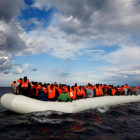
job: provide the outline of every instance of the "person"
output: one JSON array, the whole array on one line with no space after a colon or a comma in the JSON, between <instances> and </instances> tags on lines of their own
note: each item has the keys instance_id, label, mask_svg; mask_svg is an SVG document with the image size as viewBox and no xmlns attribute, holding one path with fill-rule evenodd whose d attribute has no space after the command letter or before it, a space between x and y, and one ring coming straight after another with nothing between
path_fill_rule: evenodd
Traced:
<instances>
[{"instance_id":1,"label":"person","mask_svg":"<svg viewBox=\"0 0 140 140\"><path fill-rule=\"evenodd\" d=\"M52 83L50 89L47 90L47 97L49 101L56 101L58 99L59 93L59 92L53 84Z\"/></svg>"},{"instance_id":2,"label":"person","mask_svg":"<svg viewBox=\"0 0 140 140\"><path fill-rule=\"evenodd\" d=\"M130 87L126 84L127 86L127 95L132 95L133 93Z\"/></svg>"},{"instance_id":3,"label":"person","mask_svg":"<svg viewBox=\"0 0 140 140\"><path fill-rule=\"evenodd\" d=\"M107 91L108 87L105 83L102 89L103 91L103 95L106 96L107 95Z\"/></svg>"},{"instance_id":4,"label":"person","mask_svg":"<svg viewBox=\"0 0 140 140\"><path fill-rule=\"evenodd\" d=\"M87 86L86 91L85 95L86 93L88 98L92 98L94 95L93 96L93 91L92 87L90 83L88 83L88 88Z\"/></svg>"},{"instance_id":5,"label":"person","mask_svg":"<svg viewBox=\"0 0 140 140\"><path fill-rule=\"evenodd\" d=\"M17 95L21 93L19 93L19 88L21 81L22 83L22 78L18 78L20 79L17 79L16 86Z\"/></svg>"},{"instance_id":6,"label":"person","mask_svg":"<svg viewBox=\"0 0 140 140\"><path fill-rule=\"evenodd\" d=\"M121 95L121 87L118 85L116 89L116 95L119 95L117 96Z\"/></svg>"},{"instance_id":7,"label":"person","mask_svg":"<svg viewBox=\"0 0 140 140\"><path fill-rule=\"evenodd\" d=\"M114 96L116 91L114 86L112 84L111 89L111 95Z\"/></svg>"},{"instance_id":8,"label":"person","mask_svg":"<svg viewBox=\"0 0 140 140\"><path fill-rule=\"evenodd\" d=\"M62 89L62 93L58 96L58 101L60 102L64 102L71 101L72 103L72 101L67 91L64 89L63 91Z\"/></svg>"},{"instance_id":9,"label":"person","mask_svg":"<svg viewBox=\"0 0 140 140\"><path fill-rule=\"evenodd\" d=\"M31 91L30 92L31 86L31 85L29 81L29 78L28 80L26 76L25 76L20 84L19 88L19 92L21 92L21 94L25 96L29 96Z\"/></svg>"},{"instance_id":10,"label":"person","mask_svg":"<svg viewBox=\"0 0 140 140\"><path fill-rule=\"evenodd\" d=\"M31 87L31 93L30 97L36 99L38 99L38 92L39 94L38 87L38 82L32 82Z\"/></svg>"},{"instance_id":11,"label":"person","mask_svg":"<svg viewBox=\"0 0 140 140\"><path fill-rule=\"evenodd\" d=\"M39 89L38 95L38 99L42 101L47 101L47 99L46 95L44 91L44 87L45 86L41 85L41 89Z\"/></svg>"},{"instance_id":12,"label":"person","mask_svg":"<svg viewBox=\"0 0 140 140\"><path fill-rule=\"evenodd\" d=\"M68 85L67 88L67 90L71 100L74 100L74 93L71 87Z\"/></svg>"},{"instance_id":13,"label":"person","mask_svg":"<svg viewBox=\"0 0 140 140\"><path fill-rule=\"evenodd\" d=\"M16 81L12 81L14 82L10 85L12 85L12 90L13 94L17 94L16 83Z\"/></svg>"},{"instance_id":14,"label":"person","mask_svg":"<svg viewBox=\"0 0 140 140\"><path fill-rule=\"evenodd\" d=\"M139 87L136 86L133 91L134 95L139 95L140 94L139 89Z\"/></svg>"},{"instance_id":15,"label":"person","mask_svg":"<svg viewBox=\"0 0 140 140\"><path fill-rule=\"evenodd\" d=\"M78 88L77 83L75 83L74 88L76 94L76 98L78 98L78 94L79 86Z\"/></svg>"},{"instance_id":16,"label":"person","mask_svg":"<svg viewBox=\"0 0 140 140\"><path fill-rule=\"evenodd\" d=\"M12 81L14 82L12 83L11 84L12 87L14 85L16 81Z\"/></svg>"},{"instance_id":17,"label":"person","mask_svg":"<svg viewBox=\"0 0 140 140\"><path fill-rule=\"evenodd\" d=\"M101 94L102 91L100 86L98 85L100 84L96 84L95 88L95 92L96 96L101 96L102 92Z\"/></svg>"}]
</instances>

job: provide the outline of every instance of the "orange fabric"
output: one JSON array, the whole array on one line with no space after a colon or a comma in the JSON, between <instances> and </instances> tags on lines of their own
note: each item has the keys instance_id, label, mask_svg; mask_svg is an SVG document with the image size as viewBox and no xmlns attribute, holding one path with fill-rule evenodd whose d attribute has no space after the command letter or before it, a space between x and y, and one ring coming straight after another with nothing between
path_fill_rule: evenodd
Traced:
<instances>
[{"instance_id":1,"label":"orange fabric","mask_svg":"<svg viewBox=\"0 0 140 140\"><path fill-rule=\"evenodd\" d=\"M75 85L74 89L77 97L78 94L78 91L79 87L78 86L76 87Z\"/></svg>"},{"instance_id":2,"label":"orange fabric","mask_svg":"<svg viewBox=\"0 0 140 140\"><path fill-rule=\"evenodd\" d=\"M40 89L41 89L41 85L39 83L37 88Z\"/></svg>"},{"instance_id":3,"label":"orange fabric","mask_svg":"<svg viewBox=\"0 0 140 140\"><path fill-rule=\"evenodd\" d=\"M70 97L71 98L76 99L76 94L75 90L72 90L71 86L70 88L70 92L68 92L68 93Z\"/></svg>"},{"instance_id":4,"label":"orange fabric","mask_svg":"<svg viewBox=\"0 0 140 140\"><path fill-rule=\"evenodd\" d=\"M70 86L70 93L68 90L68 93L70 97L70 98L74 98L74 93L72 89L71 88Z\"/></svg>"},{"instance_id":5,"label":"orange fabric","mask_svg":"<svg viewBox=\"0 0 140 140\"><path fill-rule=\"evenodd\" d=\"M121 90L121 88L119 87L117 87L117 91L120 92Z\"/></svg>"},{"instance_id":6,"label":"orange fabric","mask_svg":"<svg viewBox=\"0 0 140 140\"><path fill-rule=\"evenodd\" d=\"M111 89L111 92L114 97L115 94L116 89L115 91L115 89Z\"/></svg>"},{"instance_id":7,"label":"orange fabric","mask_svg":"<svg viewBox=\"0 0 140 140\"><path fill-rule=\"evenodd\" d=\"M81 90L81 94L85 99L86 96L85 92L82 86Z\"/></svg>"},{"instance_id":8,"label":"orange fabric","mask_svg":"<svg viewBox=\"0 0 140 140\"><path fill-rule=\"evenodd\" d=\"M47 93L47 88L45 87L43 87L43 90L46 95Z\"/></svg>"},{"instance_id":9,"label":"orange fabric","mask_svg":"<svg viewBox=\"0 0 140 140\"><path fill-rule=\"evenodd\" d=\"M15 85L13 84L15 83L11 83L11 86Z\"/></svg>"},{"instance_id":10,"label":"orange fabric","mask_svg":"<svg viewBox=\"0 0 140 140\"><path fill-rule=\"evenodd\" d=\"M28 88L29 78L25 83L24 80L22 81L21 88L26 88L24 89Z\"/></svg>"},{"instance_id":11,"label":"orange fabric","mask_svg":"<svg viewBox=\"0 0 140 140\"><path fill-rule=\"evenodd\" d=\"M127 89L129 88L125 85L124 85L121 90L121 94L123 94L123 88L127 88Z\"/></svg>"},{"instance_id":12,"label":"orange fabric","mask_svg":"<svg viewBox=\"0 0 140 140\"><path fill-rule=\"evenodd\" d=\"M61 91L62 92L68 92L68 90L66 86L64 86Z\"/></svg>"},{"instance_id":13,"label":"orange fabric","mask_svg":"<svg viewBox=\"0 0 140 140\"><path fill-rule=\"evenodd\" d=\"M48 91L48 98L51 99L49 98L54 98L55 96L55 87L53 87L52 91L50 88Z\"/></svg>"},{"instance_id":14,"label":"orange fabric","mask_svg":"<svg viewBox=\"0 0 140 140\"><path fill-rule=\"evenodd\" d=\"M47 85L47 89L50 89L50 85Z\"/></svg>"},{"instance_id":15,"label":"orange fabric","mask_svg":"<svg viewBox=\"0 0 140 140\"><path fill-rule=\"evenodd\" d=\"M99 86L100 92L101 95L102 93L102 86Z\"/></svg>"},{"instance_id":16,"label":"orange fabric","mask_svg":"<svg viewBox=\"0 0 140 140\"><path fill-rule=\"evenodd\" d=\"M135 90L138 89L139 89L139 87L135 87L133 91L135 94Z\"/></svg>"},{"instance_id":17,"label":"orange fabric","mask_svg":"<svg viewBox=\"0 0 140 140\"><path fill-rule=\"evenodd\" d=\"M99 86L97 90L97 87L95 87L95 90L96 96L100 96L101 94L101 90Z\"/></svg>"},{"instance_id":18,"label":"orange fabric","mask_svg":"<svg viewBox=\"0 0 140 140\"><path fill-rule=\"evenodd\" d=\"M17 82L21 83L22 81L19 79L17 79Z\"/></svg>"}]
</instances>

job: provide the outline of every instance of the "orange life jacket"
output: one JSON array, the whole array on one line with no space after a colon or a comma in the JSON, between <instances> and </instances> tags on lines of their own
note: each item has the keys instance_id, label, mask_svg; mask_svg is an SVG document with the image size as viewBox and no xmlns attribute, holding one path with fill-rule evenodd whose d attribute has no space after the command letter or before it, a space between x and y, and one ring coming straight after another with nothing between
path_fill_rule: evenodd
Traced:
<instances>
[{"instance_id":1,"label":"orange life jacket","mask_svg":"<svg viewBox=\"0 0 140 140\"><path fill-rule=\"evenodd\" d=\"M78 87L74 86L75 92L77 97L78 93L79 89L78 91L79 87L77 86Z\"/></svg>"},{"instance_id":2,"label":"orange life jacket","mask_svg":"<svg viewBox=\"0 0 140 140\"><path fill-rule=\"evenodd\" d=\"M98 87L98 90L96 86L95 89L96 96L100 96L101 94L101 89L102 88Z\"/></svg>"},{"instance_id":3,"label":"orange life jacket","mask_svg":"<svg viewBox=\"0 0 140 140\"><path fill-rule=\"evenodd\" d=\"M47 89L50 89L50 85L47 85Z\"/></svg>"},{"instance_id":4,"label":"orange life jacket","mask_svg":"<svg viewBox=\"0 0 140 140\"><path fill-rule=\"evenodd\" d=\"M85 92L82 86L81 90L81 94L85 99L86 96Z\"/></svg>"},{"instance_id":5,"label":"orange life jacket","mask_svg":"<svg viewBox=\"0 0 140 140\"><path fill-rule=\"evenodd\" d=\"M71 99L72 97L74 100L74 92L70 86L70 91L68 91L68 93Z\"/></svg>"},{"instance_id":6,"label":"orange life jacket","mask_svg":"<svg viewBox=\"0 0 140 140\"><path fill-rule=\"evenodd\" d=\"M21 83L22 81L19 79L17 79L17 82Z\"/></svg>"},{"instance_id":7,"label":"orange life jacket","mask_svg":"<svg viewBox=\"0 0 140 140\"><path fill-rule=\"evenodd\" d=\"M116 89L115 91L115 89L111 89L111 92L114 97L115 94Z\"/></svg>"},{"instance_id":8,"label":"orange life jacket","mask_svg":"<svg viewBox=\"0 0 140 140\"><path fill-rule=\"evenodd\" d=\"M121 92L121 88L119 87L117 87L117 91L120 92Z\"/></svg>"},{"instance_id":9,"label":"orange life jacket","mask_svg":"<svg viewBox=\"0 0 140 140\"><path fill-rule=\"evenodd\" d=\"M11 83L11 86L15 85L13 84L15 83Z\"/></svg>"},{"instance_id":10,"label":"orange life jacket","mask_svg":"<svg viewBox=\"0 0 140 140\"><path fill-rule=\"evenodd\" d=\"M39 83L37 88L40 89L41 89L41 85Z\"/></svg>"},{"instance_id":11,"label":"orange life jacket","mask_svg":"<svg viewBox=\"0 0 140 140\"><path fill-rule=\"evenodd\" d=\"M21 86L21 88L26 88L24 89L28 88L29 79L25 82L23 79Z\"/></svg>"},{"instance_id":12,"label":"orange life jacket","mask_svg":"<svg viewBox=\"0 0 140 140\"><path fill-rule=\"evenodd\" d=\"M135 90L138 89L139 89L139 87L135 87L133 91L135 94Z\"/></svg>"},{"instance_id":13,"label":"orange life jacket","mask_svg":"<svg viewBox=\"0 0 140 140\"><path fill-rule=\"evenodd\" d=\"M54 98L55 96L55 88L54 86L52 90L50 89L48 89L48 98L51 99L49 98Z\"/></svg>"},{"instance_id":14,"label":"orange life jacket","mask_svg":"<svg viewBox=\"0 0 140 140\"><path fill-rule=\"evenodd\" d=\"M46 95L47 93L47 88L45 87L43 87L43 90Z\"/></svg>"}]
</instances>

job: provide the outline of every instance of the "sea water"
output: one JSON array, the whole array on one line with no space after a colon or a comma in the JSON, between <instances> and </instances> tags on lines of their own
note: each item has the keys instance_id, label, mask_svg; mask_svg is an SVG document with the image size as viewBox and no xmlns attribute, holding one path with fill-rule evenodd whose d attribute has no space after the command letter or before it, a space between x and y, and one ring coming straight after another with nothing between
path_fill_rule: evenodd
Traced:
<instances>
[{"instance_id":1,"label":"sea water","mask_svg":"<svg viewBox=\"0 0 140 140\"><path fill-rule=\"evenodd\" d=\"M74 114L67 114L60 112L49 111L43 112L32 113L23 115L16 114L9 111L4 108L0 105L0 140L18 140L22 139L26 140L30 140L35 139L33 140L60 139L71 139L75 140L79 139L84 140L88 139L89 140L115 140L128 139L133 140L135 139L140 140L140 103L132 103L128 104L125 104L117 106L110 107L106 106ZM3 94L12 92L11 87L0 87L0 98Z\"/></svg>"}]
</instances>

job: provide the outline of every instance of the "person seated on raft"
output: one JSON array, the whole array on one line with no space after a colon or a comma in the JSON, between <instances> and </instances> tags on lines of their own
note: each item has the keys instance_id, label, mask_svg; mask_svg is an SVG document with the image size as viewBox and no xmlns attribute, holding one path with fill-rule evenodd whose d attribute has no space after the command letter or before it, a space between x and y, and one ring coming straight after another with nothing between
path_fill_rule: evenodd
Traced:
<instances>
[{"instance_id":1,"label":"person seated on raft","mask_svg":"<svg viewBox=\"0 0 140 140\"><path fill-rule=\"evenodd\" d=\"M12 84L11 82L11 86L12 86L17 82L15 81L14 80Z\"/></svg>"},{"instance_id":2,"label":"person seated on raft","mask_svg":"<svg viewBox=\"0 0 140 140\"><path fill-rule=\"evenodd\" d=\"M30 97L36 99L38 99L38 94L39 93L38 89L39 91L38 86L38 82L32 82L31 87L31 93Z\"/></svg>"},{"instance_id":3,"label":"person seated on raft","mask_svg":"<svg viewBox=\"0 0 140 140\"><path fill-rule=\"evenodd\" d=\"M17 94L16 85L16 81L13 81L12 85L11 83L12 89L13 94Z\"/></svg>"},{"instance_id":4,"label":"person seated on raft","mask_svg":"<svg viewBox=\"0 0 140 140\"><path fill-rule=\"evenodd\" d=\"M18 78L20 79L17 79L16 86L17 95L21 93L19 93L19 88L21 81L22 83L22 78Z\"/></svg>"},{"instance_id":5,"label":"person seated on raft","mask_svg":"<svg viewBox=\"0 0 140 140\"><path fill-rule=\"evenodd\" d=\"M85 90L83 86L79 86L79 97L82 98L86 98Z\"/></svg>"},{"instance_id":6,"label":"person seated on raft","mask_svg":"<svg viewBox=\"0 0 140 140\"><path fill-rule=\"evenodd\" d=\"M74 88L76 95L76 99L78 99L78 94L79 86L78 88L77 83L75 83Z\"/></svg>"},{"instance_id":7,"label":"person seated on raft","mask_svg":"<svg viewBox=\"0 0 140 140\"><path fill-rule=\"evenodd\" d=\"M102 92L101 88L98 83L97 85L96 83L95 89L95 93L96 97L99 96L101 96Z\"/></svg>"},{"instance_id":8,"label":"person seated on raft","mask_svg":"<svg viewBox=\"0 0 140 140\"><path fill-rule=\"evenodd\" d=\"M129 91L132 96L132 92L130 88L130 86L129 88L127 84L126 84L124 85L123 86L121 91L122 95L123 95L127 96L129 93Z\"/></svg>"},{"instance_id":9,"label":"person seated on raft","mask_svg":"<svg viewBox=\"0 0 140 140\"><path fill-rule=\"evenodd\" d=\"M136 86L133 91L134 95L139 95L140 94L139 89L139 88L140 87Z\"/></svg>"},{"instance_id":10,"label":"person seated on raft","mask_svg":"<svg viewBox=\"0 0 140 140\"><path fill-rule=\"evenodd\" d=\"M68 84L67 89L67 93L68 93L71 100L74 100L74 92L70 86ZM61 92L64 92L62 88Z\"/></svg>"},{"instance_id":11,"label":"person seated on raft","mask_svg":"<svg viewBox=\"0 0 140 140\"><path fill-rule=\"evenodd\" d=\"M107 91L108 87L106 84L104 84L102 89L103 91L103 95L106 96L107 95Z\"/></svg>"},{"instance_id":12,"label":"person seated on raft","mask_svg":"<svg viewBox=\"0 0 140 140\"><path fill-rule=\"evenodd\" d=\"M112 84L111 89L111 96L114 96L116 92L115 88Z\"/></svg>"},{"instance_id":13,"label":"person seated on raft","mask_svg":"<svg viewBox=\"0 0 140 140\"><path fill-rule=\"evenodd\" d=\"M29 78L28 80L26 76L25 76L22 81L19 87L19 91L22 95L27 96L29 96L31 92L31 85L29 81Z\"/></svg>"},{"instance_id":14,"label":"person seated on raft","mask_svg":"<svg viewBox=\"0 0 140 140\"><path fill-rule=\"evenodd\" d=\"M92 86L89 82L88 85L86 89L87 98L92 98L94 96Z\"/></svg>"},{"instance_id":15,"label":"person seated on raft","mask_svg":"<svg viewBox=\"0 0 140 140\"><path fill-rule=\"evenodd\" d=\"M118 85L116 89L116 95L119 95L117 96L121 95L121 87Z\"/></svg>"},{"instance_id":16,"label":"person seated on raft","mask_svg":"<svg viewBox=\"0 0 140 140\"><path fill-rule=\"evenodd\" d=\"M59 92L53 84L51 84L51 86L47 91L48 100L51 101L56 101L58 99L59 93Z\"/></svg>"},{"instance_id":17,"label":"person seated on raft","mask_svg":"<svg viewBox=\"0 0 140 140\"><path fill-rule=\"evenodd\" d=\"M42 101L47 101L47 97L44 89L44 84L43 86L42 84L41 89L38 90L38 99Z\"/></svg>"},{"instance_id":18,"label":"person seated on raft","mask_svg":"<svg viewBox=\"0 0 140 140\"><path fill-rule=\"evenodd\" d=\"M127 86L127 91L128 89L127 94L128 95L132 95L133 93L130 87L126 84Z\"/></svg>"},{"instance_id":19,"label":"person seated on raft","mask_svg":"<svg viewBox=\"0 0 140 140\"><path fill-rule=\"evenodd\" d=\"M61 102L65 102L69 101L72 102L72 100L69 95L67 90L64 88L63 87L62 92L58 97L58 101Z\"/></svg>"}]
</instances>

